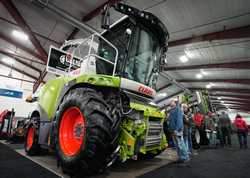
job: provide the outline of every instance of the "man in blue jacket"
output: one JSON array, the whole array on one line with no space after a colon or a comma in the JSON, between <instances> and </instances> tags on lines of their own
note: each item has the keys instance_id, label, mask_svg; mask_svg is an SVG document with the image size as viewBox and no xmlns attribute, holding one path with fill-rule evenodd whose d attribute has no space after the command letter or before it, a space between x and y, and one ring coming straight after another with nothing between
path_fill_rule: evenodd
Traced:
<instances>
[{"instance_id":1,"label":"man in blue jacket","mask_svg":"<svg viewBox=\"0 0 250 178\"><path fill-rule=\"evenodd\" d=\"M185 163L189 161L189 157L187 149L184 143L183 134L183 127L184 129L183 122L183 113L181 109L177 100L173 99L172 101L171 99L170 105L171 109L169 113L169 129L172 134L173 139L175 143L178 157L178 163Z\"/></svg>"}]
</instances>

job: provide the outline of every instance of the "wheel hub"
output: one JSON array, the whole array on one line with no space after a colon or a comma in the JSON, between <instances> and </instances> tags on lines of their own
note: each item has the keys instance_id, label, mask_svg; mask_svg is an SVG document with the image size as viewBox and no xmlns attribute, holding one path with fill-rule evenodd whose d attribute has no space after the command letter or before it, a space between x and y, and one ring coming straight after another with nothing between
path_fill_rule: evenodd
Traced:
<instances>
[{"instance_id":1,"label":"wheel hub","mask_svg":"<svg viewBox=\"0 0 250 178\"><path fill-rule=\"evenodd\" d=\"M27 149L30 149L32 147L34 138L34 134L35 130L33 126L31 126L28 131L27 140L27 144L26 142L27 146L26 144Z\"/></svg>"},{"instance_id":2,"label":"wheel hub","mask_svg":"<svg viewBox=\"0 0 250 178\"><path fill-rule=\"evenodd\" d=\"M84 125L80 123L77 123L74 127L74 137L79 140L80 139L83 137L84 133Z\"/></svg>"},{"instance_id":3,"label":"wheel hub","mask_svg":"<svg viewBox=\"0 0 250 178\"><path fill-rule=\"evenodd\" d=\"M85 119L82 113L79 108L74 106L75 107L71 107L67 108L61 118L59 130L59 142L61 150L65 156L73 156L77 154L80 150L84 142L86 128Z\"/></svg>"}]
</instances>

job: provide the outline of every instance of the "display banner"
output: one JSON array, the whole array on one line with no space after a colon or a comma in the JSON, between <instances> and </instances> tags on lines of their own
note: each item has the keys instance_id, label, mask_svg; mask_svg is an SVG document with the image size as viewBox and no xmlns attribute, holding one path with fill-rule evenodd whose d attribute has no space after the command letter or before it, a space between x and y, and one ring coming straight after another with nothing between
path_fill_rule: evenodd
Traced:
<instances>
[{"instance_id":1,"label":"display banner","mask_svg":"<svg viewBox=\"0 0 250 178\"><path fill-rule=\"evenodd\" d=\"M0 96L3 96L17 98L23 98L23 92L21 91L12 90L8 89L0 88Z\"/></svg>"}]
</instances>

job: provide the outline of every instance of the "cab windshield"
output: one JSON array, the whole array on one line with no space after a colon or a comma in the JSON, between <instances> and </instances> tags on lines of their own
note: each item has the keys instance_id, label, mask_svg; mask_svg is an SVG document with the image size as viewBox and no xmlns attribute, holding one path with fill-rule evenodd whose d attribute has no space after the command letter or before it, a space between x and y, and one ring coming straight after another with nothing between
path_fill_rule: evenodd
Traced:
<instances>
[{"instance_id":1,"label":"cab windshield","mask_svg":"<svg viewBox=\"0 0 250 178\"><path fill-rule=\"evenodd\" d=\"M138 82L146 85L150 87L155 88L154 86L156 82L157 78L157 76L154 70L158 61L160 57L160 49L158 40L153 35L150 31L147 31L141 28L138 28L134 37L131 42L128 59L127 62L125 69L125 75L124 77Z\"/></svg>"},{"instance_id":2,"label":"cab windshield","mask_svg":"<svg viewBox=\"0 0 250 178\"><path fill-rule=\"evenodd\" d=\"M116 27L112 28L107 32L102 35L113 44L118 50L118 60L116 70L116 74L120 76L143 84L154 89L157 81L157 74L154 69L156 66L160 58L160 44L157 37L154 36L152 32L148 30L143 28L143 26L136 26L128 20L126 20ZM103 74L110 75L112 70L110 68L111 66L104 62L99 60L97 63L97 72ZM98 50L101 56L105 50L105 53L112 53L105 44L100 44ZM132 31L129 36L126 32L127 30ZM129 51L126 54L126 49ZM112 54L108 54L110 55L105 56L112 56ZM104 57L108 60L110 58Z\"/></svg>"}]
</instances>

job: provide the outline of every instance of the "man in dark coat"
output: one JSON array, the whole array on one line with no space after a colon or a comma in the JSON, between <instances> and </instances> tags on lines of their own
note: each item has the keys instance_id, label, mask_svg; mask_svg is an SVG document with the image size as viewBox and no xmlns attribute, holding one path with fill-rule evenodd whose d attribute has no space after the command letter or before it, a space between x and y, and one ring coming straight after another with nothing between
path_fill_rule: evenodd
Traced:
<instances>
[{"instance_id":1,"label":"man in dark coat","mask_svg":"<svg viewBox=\"0 0 250 178\"><path fill-rule=\"evenodd\" d=\"M222 146L227 146L231 147L231 136L232 126L231 121L228 115L225 111L222 111L221 115L220 115L218 124L222 138Z\"/></svg>"}]
</instances>

